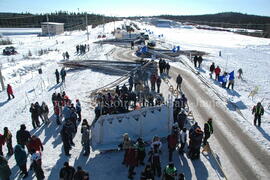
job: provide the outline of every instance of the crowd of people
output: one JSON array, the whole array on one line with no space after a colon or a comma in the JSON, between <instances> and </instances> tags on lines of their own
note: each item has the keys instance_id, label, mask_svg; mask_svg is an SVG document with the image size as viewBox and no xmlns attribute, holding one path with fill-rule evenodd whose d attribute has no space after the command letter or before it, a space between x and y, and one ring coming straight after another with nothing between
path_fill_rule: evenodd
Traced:
<instances>
[{"instance_id":1,"label":"crowd of people","mask_svg":"<svg viewBox=\"0 0 270 180\"><path fill-rule=\"evenodd\" d=\"M32 170L38 180L41 180L45 178L42 166L42 153L44 148L40 138L33 134L33 135L27 130L25 125L22 124L16 134L17 145L13 146L12 141L13 136L10 130L6 127L4 127L4 133L0 135L0 179L9 180L12 174L7 160L4 155L3 150L4 145L6 144L8 157L14 155L16 163L20 170L20 176L24 178L28 177L29 170ZM62 139L65 155L70 156L69 151L74 144L73 138L77 131L78 124L81 120L81 105L78 99L76 101L76 105L74 105L64 91L61 93L53 93L52 100L55 118L48 118L49 110L48 106L44 101L40 106L38 102L31 104L30 111L32 121L33 129L39 128L41 125L40 119L45 124L49 124L50 120L56 119L56 123L59 125L63 123L60 135ZM61 170L59 174L60 179L67 180L84 180L89 179L89 175L79 166L77 167L77 171L71 172L72 167L66 162ZM87 157L90 153L90 127L86 119L83 119L81 127L81 142L83 154ZM30 154L30 163L29 169L27 167L28 154Z\"/></svg>"},{"instance_id":2,"label":"crowd of people","mask_svg":"<svg viewBox=\"0 0 270 180\"><path fill-rule=\"evenodd\" d=\"M83 45L77 45L76 48L76 53L79 54L85 54L87 50L88 52L90 49L90 47L88 43L87 45L85 44Z\"/></svg>"},{"instance_id":3,"label":"crowd of people","mask_svg":"<svg viewBox=\"0 0 270 180\"><path fill-rule=\"evenodd\" d=\"M108 114L112 114L125 113L135 109L140 109L138 108L149 106L160 105L164 103L164 99L160 90L161 82L161 77L155 72L150 73L150 72L138 70L133 74L131 74L128 80L128 85L125 84L120 87L119 84L113 91L104 93L99 92L95 98L97 105L95 109L96 119L100 117L100 115ZM150 89L149 86L149 80L150 82Z\"/></svg>"},{"instance_id":4,"label":"crowd of people","mask_svg":"<svg viewBox=\"0 0 270 180\"><path fill-rule=\"evenodd\" d=\"M122 164L128 166L128 178L133 179L136 173L134 172L135 168L140 165L145 167L143 171L140 175L140 180L154 180L156 176L161 177L166 180L176 180L174 179L185 180L184 172L177 173L177 169L174 165L173 160L173 155L176 150L181 157L185 152L191 160L200 158L200 149L202 145L204 146L208 144L207 140L208 140L213 132L212 118L207 119L209 120L204 124L204 132L196 121L189 130L188 135L187 134L187 115L185 110L187 106L187 101L186 97L182 94L181 98L176 98L174 102L173 110L174 118L174 123L172 127L171 132L167 137L168 151L168 164L162 172L161 161L162 140L158 136L154 136L151 143L149 144L145 142L142 138L139 138L135 141L131 139L127 133L123 134L123 141L119 144L119 148L124 151L124 155L123 159ZM185 148L187 144L187 135L189 139L188 148ZM150 145L150 149L147 154L146 147ZM148 161L145 164L145 159Z\"/></svg>"}]
</instances>

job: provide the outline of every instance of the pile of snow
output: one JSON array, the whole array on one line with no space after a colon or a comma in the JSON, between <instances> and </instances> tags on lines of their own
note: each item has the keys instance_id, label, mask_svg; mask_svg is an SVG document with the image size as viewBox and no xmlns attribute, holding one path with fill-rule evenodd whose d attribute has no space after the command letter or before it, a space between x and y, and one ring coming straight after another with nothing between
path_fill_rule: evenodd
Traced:
<instances>
[{"instance_id":1,"label":"pile of snow","mask_svg":"<svg viewBox=\"0 0 270 180\"><path fill-rule=\"evenodd\" d=\"M168 105L162 105L159 107L146 107L142 109L129 112L130 113L111 115L105 115L100 117L93 125L91 129L92 145L94 149L104 150L113 149L117 149L117 145L122 141L122 135L127 132L132 139L136 139L140 137L146 141L150 142L155 135L162 137L166 137L170 133L173 120L172 106Z\"/></svg>"}]
</instances>

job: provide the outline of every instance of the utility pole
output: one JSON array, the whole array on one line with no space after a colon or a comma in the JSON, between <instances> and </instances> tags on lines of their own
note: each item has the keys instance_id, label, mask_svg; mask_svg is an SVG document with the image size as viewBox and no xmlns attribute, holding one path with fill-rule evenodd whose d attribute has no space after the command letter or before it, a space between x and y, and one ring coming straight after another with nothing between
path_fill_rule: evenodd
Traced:
<instances>
[{"instance_id":1,"label":"utility pole","mask_svg":"<svg viewBox=\"0 0 270 180\"><path fill-rule=\"evenodd\" d=\"M46 14L47 24L47 29L49 38L50 40L50 36L49 25L49 19L48 14Z\"/></svg>"},{"instance_id":2,"label":"utility pole","mask_svg":"<svg viewBox=\"0 0 270 180\"><path fill-rule=\"evenodd\" d=\"M2 68L2 64L0 64L0 78L2 89L3 92L5 89L3 78L1 70Z\"/></svg>"},{"instance_id":3,"label":"utility pole","mask_svg":"<svg viewBox=\"0 0 270 180\"><path fill-rule=\"evenodd\" d=\"M87 40L89 40L89 36L88 27L88 16L86 11L86 26L87 36Z\"/></svg>"}]
</instances>

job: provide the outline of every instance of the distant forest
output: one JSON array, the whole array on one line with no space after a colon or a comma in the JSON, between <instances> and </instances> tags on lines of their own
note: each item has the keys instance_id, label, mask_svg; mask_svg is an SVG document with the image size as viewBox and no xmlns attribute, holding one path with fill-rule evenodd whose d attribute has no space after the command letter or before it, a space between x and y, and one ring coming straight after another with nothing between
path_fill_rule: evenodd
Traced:
<instances>
[{"instance_id":1,"label":"distant forest","mask_svg":"<svg viewBox=\"0 0 270 180\"><path fill-rule=\"evenodd\" d=\"M17 28L36 28L41 27L40 23L43 22L47 22L47 16L49 22L54 22L65 23L65 30L75 30L80 29L84 30L86 26L86 13L77 13L62 11L46 14L41 14L19 13L0 13L0 27L10 28L8 27ZM114 17L110 17L94 14L87 14L87 17L88 25L92 25L94 27L101 24L114 21L119 19Z\"/></svg>"},{"instance_id":2,"label":"distant forest","mask_svg":"<svg viewBox=\"0 0 270 180\"><path fill-rule=\"evenodd\" d=\"M231 12L224 12L226 13L210 14L202 15L182 16L165 15L157 16L155 17L160 18L167 19L176 21L181 22L188 22L203 25L215 26L219 27L230 28L246 28L251 29L266 30L270 25L270 17L253 15Z\"/></svg>"}]
</instances>

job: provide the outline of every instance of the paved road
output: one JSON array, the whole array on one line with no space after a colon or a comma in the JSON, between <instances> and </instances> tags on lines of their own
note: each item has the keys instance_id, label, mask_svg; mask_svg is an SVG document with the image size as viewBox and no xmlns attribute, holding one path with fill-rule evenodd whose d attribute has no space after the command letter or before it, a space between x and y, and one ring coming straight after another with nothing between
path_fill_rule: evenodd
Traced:
<instances>
[{"instance_id":1,"label":"paved road","mask_svg":"<svg viewBox=\"0 0 270 180\"><path fill-rule=\"evenodd\" d=\"M183 78L183 91L187 97L189 101L191 110L196 111L195 119L205 120L206 121L209 117L213 117L214 123L215 137L234 166L230 168L236 168L237 172L238 172L242 179L253 179L251 180L260 179L270 179L270 159L269 152L263 149L246 134L242 130L231 115L228 110L224 104L217 105L217 103L214 99L209 93L210 90L203 86L199 81L194 74L184 69L182 69L171 67L170 75L171 77L170 81L174 83L176 76L180 73ZM132 51L128 49L117 48L117 50L112 54L115 58L125 60L134 60L139 59L132 56Z\"/></svg>"}]
</instances>

